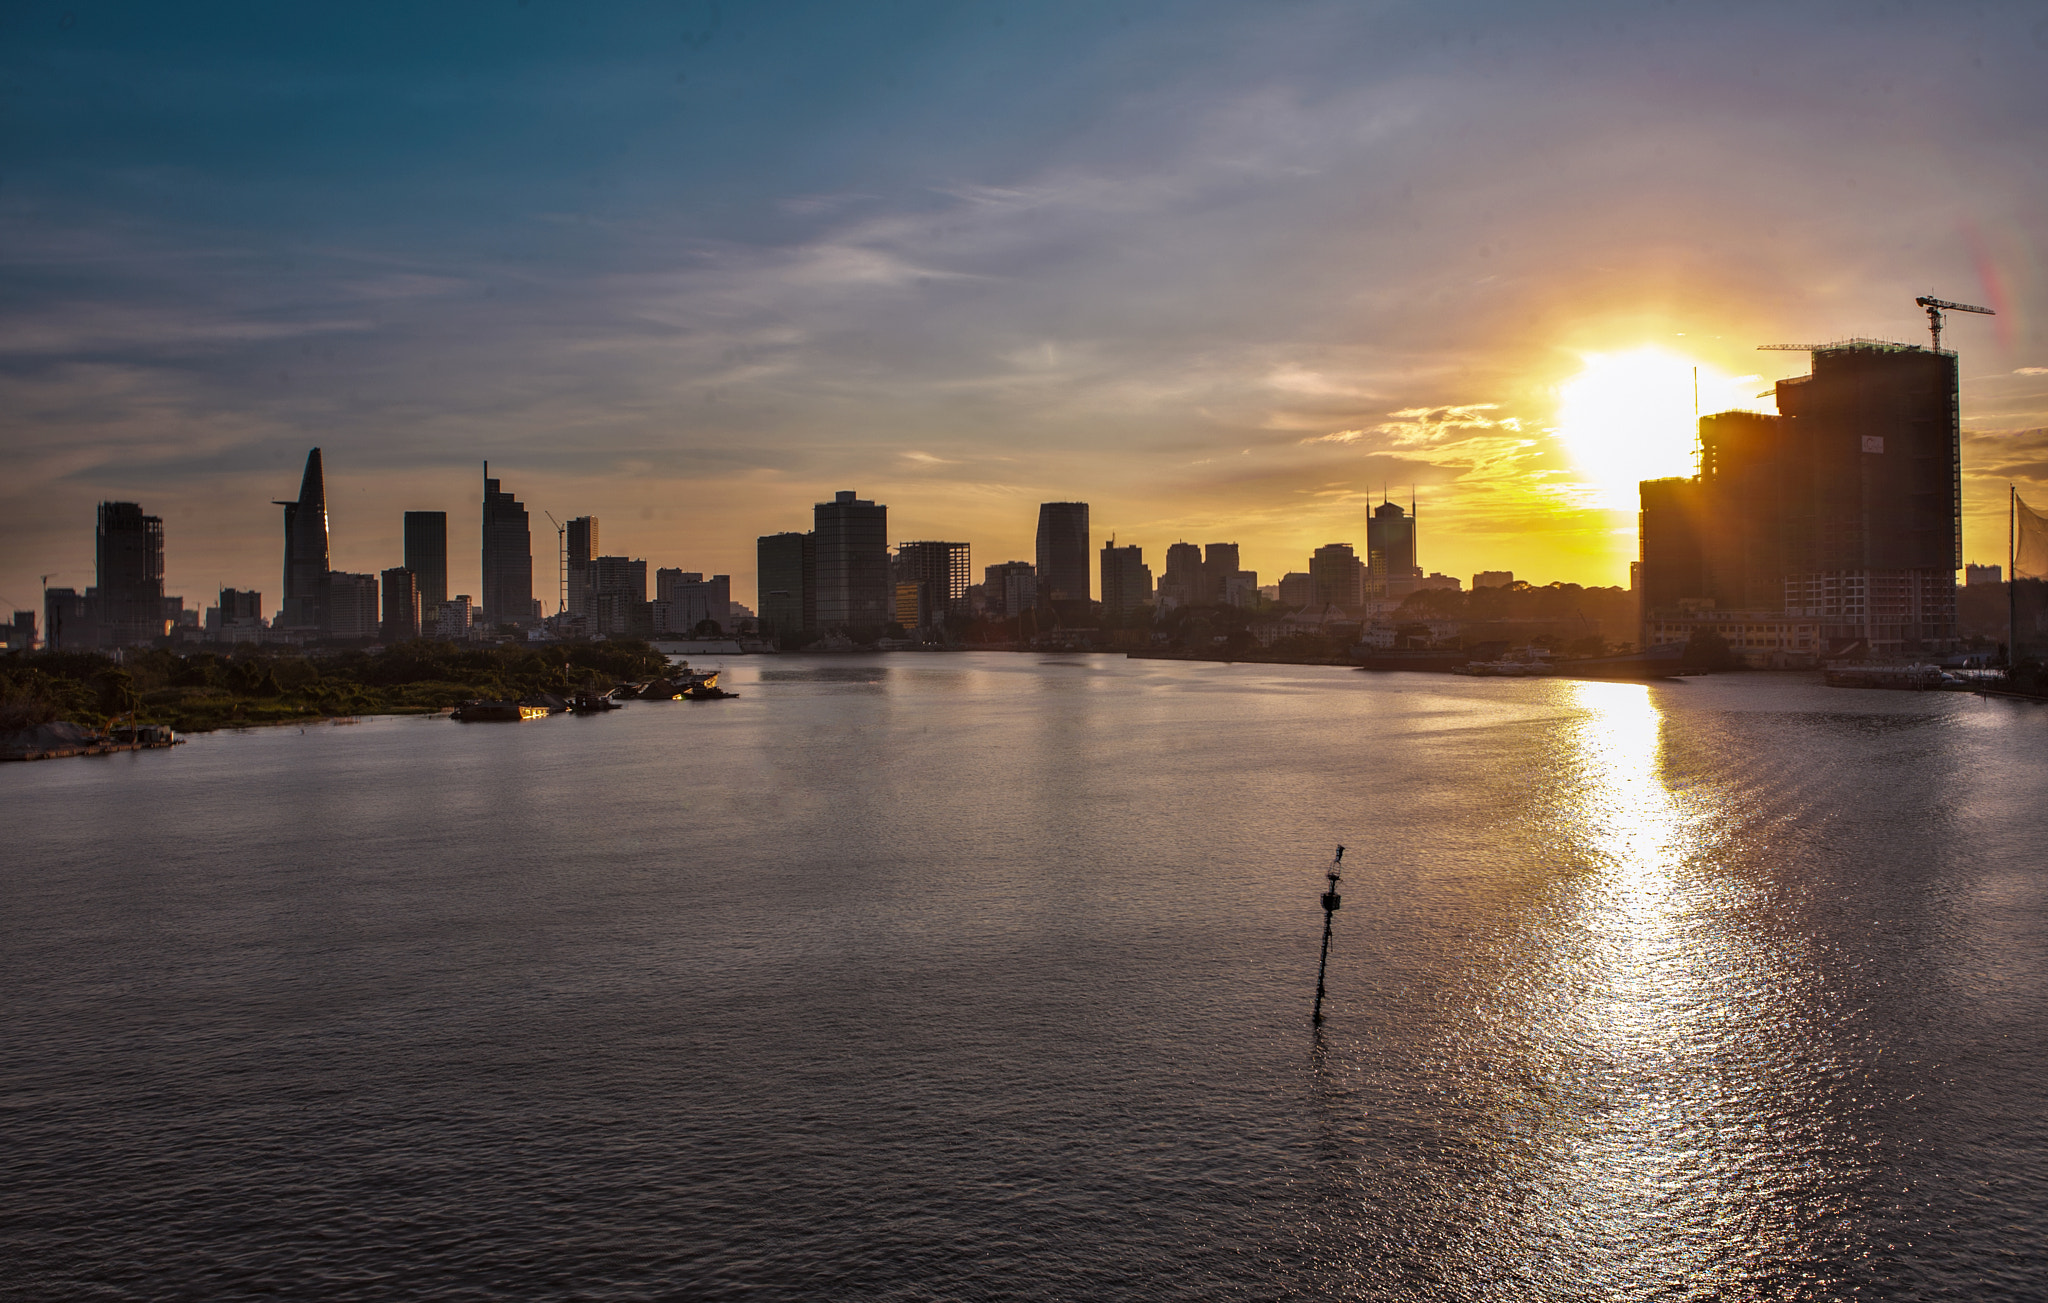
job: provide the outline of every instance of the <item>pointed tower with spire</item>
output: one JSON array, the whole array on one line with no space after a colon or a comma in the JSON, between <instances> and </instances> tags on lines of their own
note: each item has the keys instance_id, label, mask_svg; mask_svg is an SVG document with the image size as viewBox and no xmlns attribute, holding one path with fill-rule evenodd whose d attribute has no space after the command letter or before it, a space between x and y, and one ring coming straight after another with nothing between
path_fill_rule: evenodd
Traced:
<instances>
[{"instance_id":1,"label":"pointed tower with spire","mask_svg":"<svg viewBox=\"0 0 2048 1303\"><path fill-rule=\"evenodd\" d=\"M297 501L275 501L284 508L285 539L282 608L279 622L282 627L311 630L324 629L329 567L329 536L321 449L314 447L308 455Z\"/></svg>"}]
</instances>

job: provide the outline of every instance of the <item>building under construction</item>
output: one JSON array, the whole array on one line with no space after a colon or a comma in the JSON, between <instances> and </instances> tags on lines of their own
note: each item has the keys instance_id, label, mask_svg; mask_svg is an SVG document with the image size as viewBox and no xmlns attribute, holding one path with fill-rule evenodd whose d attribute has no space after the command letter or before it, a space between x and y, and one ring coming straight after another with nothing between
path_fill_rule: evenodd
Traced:
<instances>
[{"instance_id":1,"label":"building under construction","mask_svg":"<svg viewBox=\"0 0 2048 1303\"><path fill-rule=\"evenodd\" d=\"M1961 563L1958 365L1952 351L1865 340L1813 348L1812 374L1777 383L1778 416L1728 411L1699 421L1699 476L1641 483L1641 597L1645 646L1683 640L1697 629L1712 629L1754 663L1801 664L1824 658L1888 659L1943 652L1955 646L1955 574Z\"/></svg>"}]
</instances>

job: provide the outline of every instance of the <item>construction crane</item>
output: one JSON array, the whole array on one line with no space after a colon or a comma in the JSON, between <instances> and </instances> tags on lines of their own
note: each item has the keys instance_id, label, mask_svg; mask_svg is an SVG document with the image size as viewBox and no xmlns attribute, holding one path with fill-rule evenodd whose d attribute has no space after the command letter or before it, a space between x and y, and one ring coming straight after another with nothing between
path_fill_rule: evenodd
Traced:
<instances>
[{"instance_id":1,"label":"construction crane","mask_svg":"<svg viewBox=\"0 0 2048 1303\"><path fill-rule=\"evenodd\" d=\"M1929 320L1933 349L1939 351L1941 347L1941 338L1944 322L1943 311L1958 311L1986 315L1995 315L1994 310L1985 307L1954 302L1927 296L1916 297L1915 303L1925 310Z\"/></svg>"},{"instance_id":2,"label":"construction crane","mask_svg":"<svg viewBox=\"0 0 2048 1303\"><path fill-rule=\"evenodd\" d=\"M566 562L566 527L553 517L551 512L544 510L544 513L557 529L558 539L557 559L558 563L558 615L566 614L566 597L567 585Z\"/></svg>"}]
</instances>

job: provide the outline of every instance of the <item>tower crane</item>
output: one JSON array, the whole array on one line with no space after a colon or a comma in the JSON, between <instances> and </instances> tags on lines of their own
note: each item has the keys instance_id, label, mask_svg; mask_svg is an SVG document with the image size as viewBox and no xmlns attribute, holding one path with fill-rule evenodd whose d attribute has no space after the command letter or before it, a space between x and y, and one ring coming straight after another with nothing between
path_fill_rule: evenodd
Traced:
<instances>
[{"instance_id":1,"label":"tower crane","mask_svg":"<svg viewBox=\"0 0 2048 1303\"><path fill-rule=\"evenodd\" d=\"M1995 315L1994 310L1986 307L1953 302L1929 296L1916 297L1915 303L1925 310L1929 320L1933 348L1939 352L1944 321L1943 311L1958 311L1986 315Z\"/></svg>"},{"instance_id":2,"label":"tower crane","mask_svg":"<svg viewBox=\"0 0 2048 1303\"><path fill-rule=\"evenodd\" d=\"M557 529L558 539L557 557L558 565L558 615L566 615L566 593L567 587L566 564L566 527L553 517L551 512L544 509L544 513Z\"/></svg>"}]
</instances>

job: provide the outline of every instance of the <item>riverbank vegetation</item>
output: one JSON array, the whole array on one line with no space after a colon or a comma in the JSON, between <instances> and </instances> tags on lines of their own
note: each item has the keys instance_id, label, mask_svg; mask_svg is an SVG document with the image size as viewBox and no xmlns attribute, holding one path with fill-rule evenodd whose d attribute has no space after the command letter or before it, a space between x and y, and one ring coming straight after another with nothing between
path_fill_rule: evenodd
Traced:
<instances>
[{"instance_id":1,"label":"riverbank vegetation","mask_svg":"<svg viewBox=\"0 0 2048 1303\"><path fill-rule=\"evenodd\" d=\"M646 642L616 641L479 647L417 640L373 653L357 650L310 656L289 648L244 647L232 652L151 650L114 657L92 652L16 652L0 656L0 731L64 720L100 728L116 718L166 724L182 732L340 716L434 712L474 699L522 698L544 693L559 694L657 675L668 665L665 657Z\"/></svg>"}]
</instances>

